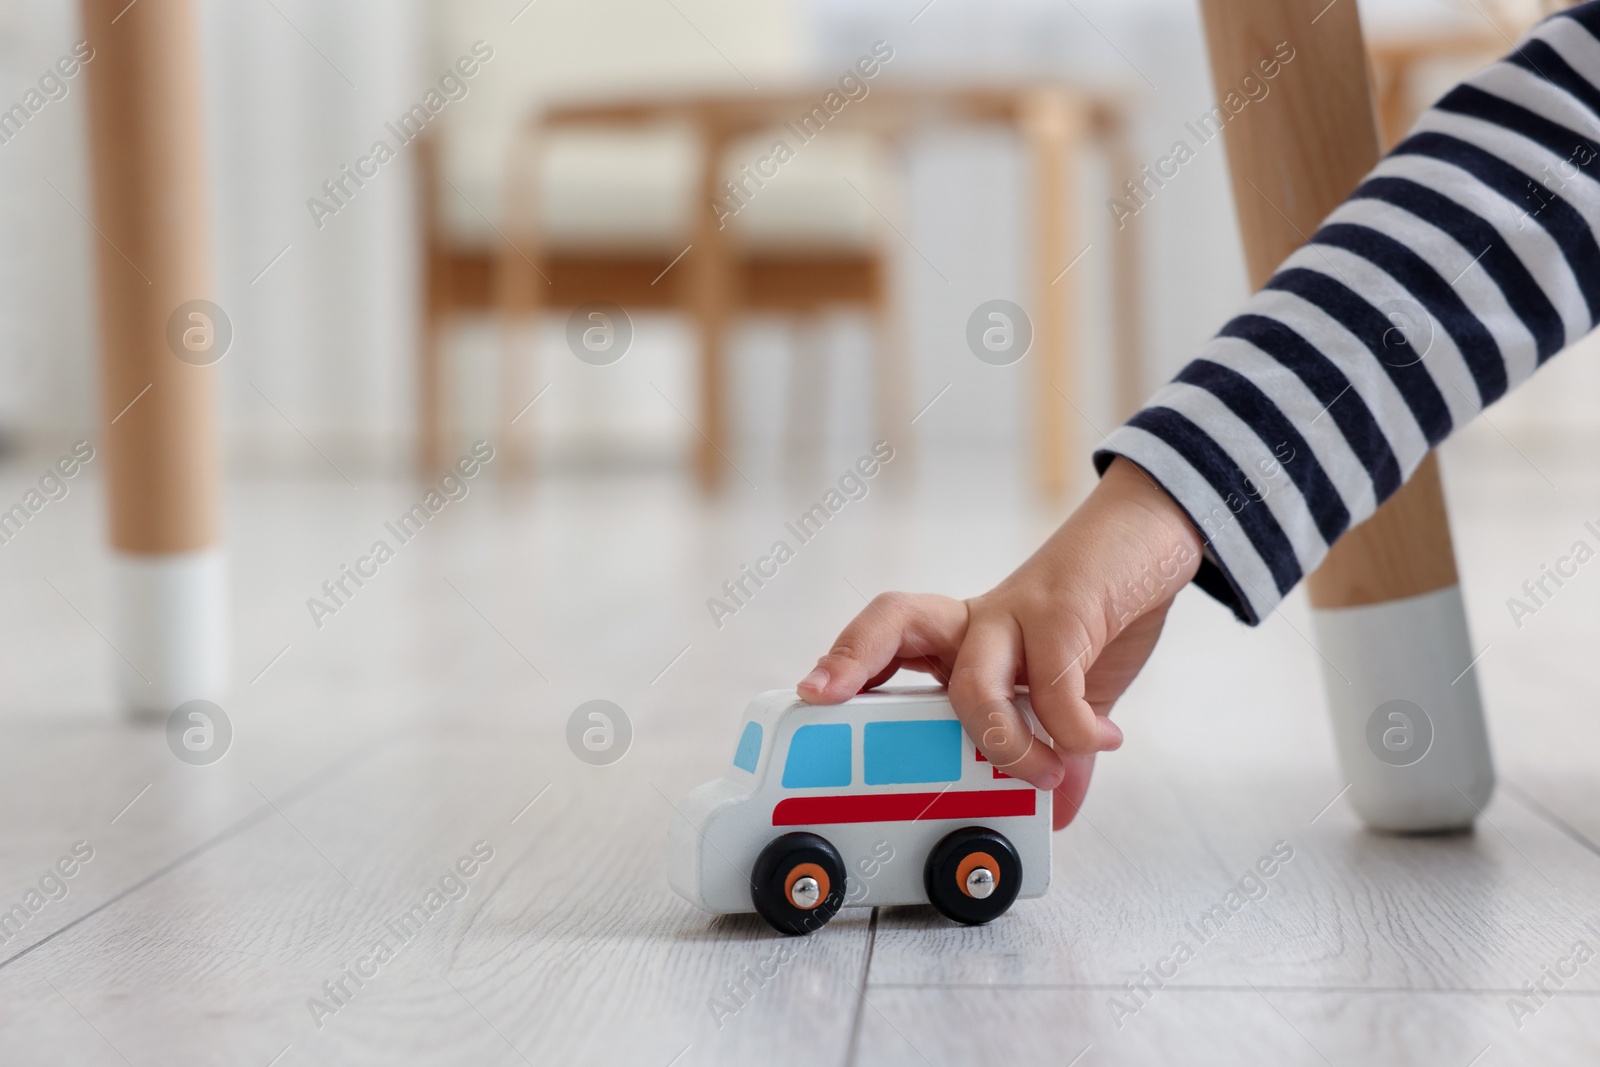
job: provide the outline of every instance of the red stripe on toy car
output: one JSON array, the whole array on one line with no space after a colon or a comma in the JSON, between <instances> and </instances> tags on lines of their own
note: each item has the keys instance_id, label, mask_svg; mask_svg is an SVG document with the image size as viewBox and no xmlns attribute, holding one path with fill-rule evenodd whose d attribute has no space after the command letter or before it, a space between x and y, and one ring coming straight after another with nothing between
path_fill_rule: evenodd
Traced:
<instances>
[{"instance_id":1,"label":"red stripe on toy car","mask_svg":"<svg viewBox=\"0 0 1600 1067\"><path fill-rule=\"evenodd\" d=\"M1022 789L946 791L942 793L909 793L838 796L792 797L780 801L773 810L773 826L952 819L990 818L1033 815L1036 810L1036 789Z\"/></svg>"}]
</instances>

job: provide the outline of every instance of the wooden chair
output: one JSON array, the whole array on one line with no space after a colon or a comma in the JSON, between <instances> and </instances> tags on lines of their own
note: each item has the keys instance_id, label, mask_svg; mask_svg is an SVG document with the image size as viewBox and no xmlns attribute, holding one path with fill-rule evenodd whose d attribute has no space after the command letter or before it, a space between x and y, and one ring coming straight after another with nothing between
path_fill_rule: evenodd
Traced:
<instances>
[{"instance_id":1,"label":"wooden chair","mask_svg":"<svg viewBox=\"0 0 1600 1067\"><path fill-rule=\"evenodd\" d=\"M517 340L540 313L602 300L627 308L681 308L694 318L700 339L700 408L696 470L702 485L713 489L725 480L729 449L726 412L728 328L738 314L766 311L805 317L839 304L865 307L877 322L877 405L880 433L902 442L910 419L909 373L889 273L894 237L886 220L865 248L779 247L741 240L737 224L724 228L707 205L721 198L729 149L809 109L825 90L643 96L556 107L530 116L513 142L498 249L452 245L439 229L436 206L428 209L430 322L423 366L423 463L436 466L446 430L437 318L459 308L483 309L497 300L507 339L501 380L510 470L529 467L528 421L516 417L535 390L527 374L528 358ZM844 113L841 127L876 139L883 158L893 160L912 130L932 124L1001 123L1017 129L1027 146L1033 178L1034 429L1035 467L1040 488L1048 495L1060 495L1081 463L1071 447L1076 380L1074 284L1058 284L1082 246L1075 234L1071 177L1076 153L1091 144L1101 147L1114 174L1132 171L1120 107L1065 86L1039 85L1015 88L876 88L864 103ZM538 206L541 146L557 131L585 129L647 129L675 124L695 129L699 146L694 221L681 246L652 251L554 247L544 237ZM1115 404L1130 412L1141 398L1136 230L1110 243Z\"/></svg>"},{"instance_id":2,"label":"wooden chair","mask_svg":"<svg viewBox=\"0 0 1600 1067\"><path fill-rule=\"evenodd\" d=\"M536 212L538 147L518 141L507 187L516 190L502 211L504 237L493 246L461 244L442 232L435 200L428 211L427 256L430 300L422 378L422 460L431 467L442 460L442 442L449 437L445 383L449 374L437 339L442 317L458 310L502 313L505 344L500 381L506 470L525 474L532 466L531 420L517 417L535 391L529 379L530 359L523 343L541 312L603 300L635 312L679 309L691 314L699 328L702 407L696 422L701 433L695 467L703 485L719 485L726 467L726 336L732 318L743 311L776 314L803 321L840 306L865 309L876 325L879 421L885 427L904 423L899 406L908 394L904 354L893 327L888 248L877 233L865 242L848 240L734 244L709 213L672 248L546 241ZM590 126L582 109L549 113L547 128ZM722 134L708 151L725 152L730 134ZM705 169L720 181L720 170Z\"/></svg>"}]
</instances>

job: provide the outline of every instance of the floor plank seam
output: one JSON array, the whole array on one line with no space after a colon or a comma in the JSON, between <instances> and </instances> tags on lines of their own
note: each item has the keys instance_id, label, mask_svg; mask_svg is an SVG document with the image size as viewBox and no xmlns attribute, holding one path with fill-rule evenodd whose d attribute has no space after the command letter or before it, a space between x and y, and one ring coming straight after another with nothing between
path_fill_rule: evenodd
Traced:
<instances>
[{"instance_id":1,"label":"floor plank seam","mask_svg":"<svg viewBox=\"0 0 1600 1067\"><path fill-rule=\"evenodd\" d=\"M1 970L117 903L129 897L216 847L260 823L276 811L270 802L257 808L98 905L0 962ZM407 734L393 734L373 743L368 748L350 753L310 776L281 795L281 801L289 805L331 783L371 756L397 742Z\"/></svg>"},{"instance_id":2,"label":"floor plank seam","mask_svg":"<svg viewBox=\"0 0 1600 1067\"><path fill-rule=\"evenodd\" d=\"M1161 987L1163 991L1202 993L1224 992L1228 993L1273 992L1296 994L1375 995L1414 994L1431 994L1477 996L1526 996L1526 990L1509 988L1442 988L1408 987L1228 985L1178 985L1169 983ZM880 990L919 991L981 990L1001 992L1050 992L1071 991L1094 992L1125 992L1126 986L1120 983L944 983L880 982L874 987ZM1564 989L1548 992L1552 997L1600 997L1600 989Z\"/></svg>"},{"instance_id":3,"label":"floor plank seam","mask_svg":"<svg viewBox=\"0 0 1600 1067\"><path fill-rule=\"evenodd\" d=\"M857 1000L850 1029L845 1067L856 1067L859 1053L859 1046L871 966L874 950L879 914L879 907L873 907L870 914L867 935L867 943Z\"/></svg>"},{"instance_id":4,"label":"floor plank seam","mask_svg":"<svg viewBox=\"0 0 1600 1067\"><path fill-rule=\"evenodd\" d=\"M1535 814L1551 824L1580 846L1600 857L1600 845L1590 839L1579 830L1531 796L1528 792L1513 782L1502 778L1500 783L1512 797Z\"/></svg>"}]
</instances>

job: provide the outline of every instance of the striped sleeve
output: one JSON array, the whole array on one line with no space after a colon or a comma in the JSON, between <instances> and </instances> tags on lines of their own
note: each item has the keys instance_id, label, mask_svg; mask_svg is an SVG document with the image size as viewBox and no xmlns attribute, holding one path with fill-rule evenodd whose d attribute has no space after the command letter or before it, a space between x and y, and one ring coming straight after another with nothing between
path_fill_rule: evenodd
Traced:
<instances>
[{"instance_id":1,"label":"striped sleeve","mask_svg":"<svg viewBox=\"0 0 1600 1067\"><path fill-rule=\"evenodd\" d=\"M1108 437L1094 459L1102 473L1116 455L1140 465L1186 510L1210 549L1195 582L1253 625L1267 616L1345 531L1369 517L1415 471L1430 449L1528 377L1552 355L1590 331L1600 314L1600 2L1593 0L1540 23L1507 57L1448 92L1253 298L1147 406Z\"/></svg>"}]
</instances>

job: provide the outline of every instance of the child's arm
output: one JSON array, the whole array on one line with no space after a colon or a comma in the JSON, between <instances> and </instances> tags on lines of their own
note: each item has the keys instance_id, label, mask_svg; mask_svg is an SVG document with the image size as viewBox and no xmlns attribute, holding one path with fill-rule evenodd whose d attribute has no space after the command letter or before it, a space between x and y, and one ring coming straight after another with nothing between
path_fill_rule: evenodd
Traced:
<instances>
[{"instance_id":1,"label":"child's arm","mask_svg":"<svg viewBox=\"0 0 1600 1067\"><path fill-rule=\"evenodd\" d=\"M1428 452L1533 373L1543 362L1591 330L1600 312L1600 4L1587 3L1537 25L1512 54L1448 92L1183 371L1107 441L1095 461L1103 467L1114 455L1133 460L1170 492L1201 531L1216 561L1203 564L1196 581L1252 625L1267 616L1345 531L1365 520L1411 476Z\"/></svg>"},{"instance_id":2,"label":"child's arm","mask_svg":"<svg viewBox=\"0 0 1600 1067\"><path fill-rule=\"evenodd\" d=\"M798 691L811 702L836 702L887 677L895 665L937 667L969 732L990 758L1038 786L1059 788L1069 818L1087 785L1088 761L1121 739L1104 714L1148 657L1173 592L1190 578L1253 625L1270 612L1345 531L1366 519L1413 473L1429 450L1594 326L1600 307L1600 0L1594 0L1540 23L1511 55L1448 92L1177 378L1109 439L1094 458L1105 477L1086 502L1034 557L992 592L964 604L939 597L882 597L852 623ZM1030 741L1004 699L1023 680L1057 752ZM1172 571L1180 548L1182 567L1137 606L1127 603L1124 583Z\"/></svg>"}]
</instances>

